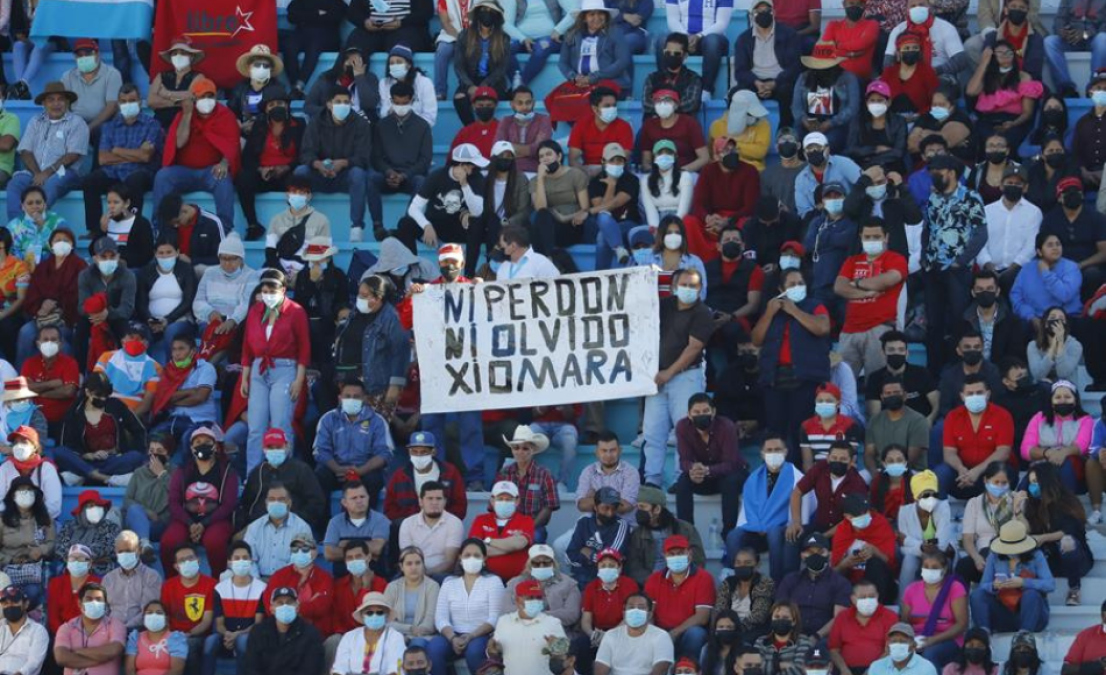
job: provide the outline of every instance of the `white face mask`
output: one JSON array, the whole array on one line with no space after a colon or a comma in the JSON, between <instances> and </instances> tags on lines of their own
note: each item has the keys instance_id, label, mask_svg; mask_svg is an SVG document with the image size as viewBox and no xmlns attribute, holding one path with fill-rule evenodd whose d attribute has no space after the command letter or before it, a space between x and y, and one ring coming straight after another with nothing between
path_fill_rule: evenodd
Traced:
<instances>
[{"instance_id":1,"label":"white face mask","mask_svg":"<svg viewBox=\"0 0 1106 675\"><path fill-rule=\"evenodd\" d=\"M412 109L412 105L408 104L399 105L393 104L392 108L395 113L398 117L405 117L410 114Z\"/></svg>"},{"instance_id":2,"label":"white face mask","mask_svg":"<svg viewBox=\"0 0 1106 675\"><path fill-rule=\"evenodd\" d=\"M264 292L261 295L262 300L265 305L270 308L274 308L282 302L284 296L280 293Z\"/></svg>"},{"instance_id":3,"label":"white face mask","mask_svg":"<svg viewBox=\"0 0 1106 675\"><path fill-rule=\"evenodd\" d=\"M59 239L52 244L51 250L54 255L58 257L64 257L68 255L72 252L73 246L69 241Z\"/></svg>"},{"instance_id":4,"label":"white face mask","mask_svg":"<svg viewBox=\"0 0 1106 675\"><path fill-rule=\"evenodd\" d=\"M213 112L216 106L216 100L213 98L206 98L198 100L195 104L196 110L200 113L205 115L210 114Z\"/></svg>"},{"instance_id":5,"label":"white face mask","mask_svg":"<svg viewBox=\"0 0 1106 675\"><path fill-rule=\"evenodd\" d=\"M481 558L464 558L461 562L462 569L467 574L474 575L479 573L483 570L484 562Z\"/></svg>"},{"instance_id":6,"label":"white face mask","mask_svg":"<svg viewBox=\"0 0 1106 675\"><path fill-rule=\"evenodd\" d=\"M367 299L358 297L356 301L356 309L361 313L366 314L370 312L369 304Z\"/></svg>"},{"instance_id":7,"label":"white face mask","mask_svg":"<svg viewBox=\"0 0 1106 675\"><path fill-rule=\"evenodd\" d=\"M862 616L872 616L877 611L879 604L878 598L863 598L857 600L856 604L857 610Z\"/></svg>"},{"instance_id":8,"label":"white face mask","mask_svg":"<svg viewBox=\"0 0 1106 675\"><path fill-rule=\"evenodd\" d=\"M929 584L935 584L941 581L944 576L944 571L940 569L921 569L921 576L924 581Z\"/></svg>"},{"instance_id":9,"label":"white face mask","mask_svg":"<svg viewBox=\"0 0 1106 675\"><path fill-rule=\"evenodd\" d=\"M670 117L675 113L676 107L674 103L668 102L660 102L655 105L655 110L658 116L663 119L666 119Z\"/></svg>"},{"instance_id":10,"label":"white face mask","mask_svg":"<svg viewBox=\"0 0 1106 675\"><path fill-rule=\"evenodd\" d=\"M877 256L883 253L884 249L884 245L883 241L877 240L867 240L862 242L862 247L866 255Z\"/></svg>"},{"instance_id":11,"label":"white face mask","mask_svg":"<svg viewBox=\"0 0 1106 675\"><path fill-rule=\"evenodd\" d=\"M887 113L888 105L884 103L870 103L866 106L869 112L875 118L883 117Z\"/></svg>"},{"instance_id":12,"label":"white face mask","mask_svg":"<svg viewBox=\"0 0 1106 675\"><path fill-rule=\"evenodd\" d=\"M18 461L25 462L29 460L35 453L35 449L32 444L25 442L17 443L13 446L13 455ZM31 495L33 498L33 493L26 493Z\"/></svg>"},{"instance_id":13,"label":"white face mask","mask_svg":"<svg viewBox=\"0 0 1106 675\"><path fill-rule=\"evenodd\" d=\"M429 455L419 456L412 456L410 458L415 469L421 472L426 470L430 466L433 461L433 456Z\"/></svg>"},{"instance_id":14,"label":"white face mask","mask_svg":"<svg viewBox=\"0 0 1106 675\"><path fill-rule=\"evenodd\" d=\"M104 508L99 506L91 506L86 509L85 516L88 522L93 525L96 525L100 523L105 515Z\"/></svg>"},{"instance_id":15,"label":"white face mask","mask_svg":"<svg viewBox=\"0 0 1106 675\"><path fill-rule=\"evenodd\" d=\"M259 82L269 82L271 70L267 65L259 64L255 64L250 67L250 76L252 81Z\"/></svg>"},{"instance_id":16,"label":"white face mask","mask_svg":"<svg viewBox=\"0 0 1106 675\"><path fill-rule=\"evenodd\" d=\"M769 469L774 471L780 468L786 460L786 457L784 453L776 452L771 452L769 453L765 453L764 458L764 462Z\"/></svg>"},{"instance_id":17,"label":"white face mask","mask_svg":"<svg viewBox=\"0 0 1106 675\"><path fill-rule=\"evenodd\" d=\"M932 513L939 501L937 497L927 497L918 500L918 506L924 511L928 513Z\"/></svg>"},{"instance_id":18,"label":"white face mask","mask_svg":"<svg viewBox=\"0 0 1106 675\"><path fill-rule=\"evenodd\" d=\"M58 343L54 341L44 341L39 346L39 350L44 358L52 358L58 354L60 347Z\"/></svg>"},{"instance_id":19,"label":"white face mask","mask_svg":"<svg viewBox=\"0 0 1106 675\"><path fill-rule=\"evenodd\" d=\"M27 490L23 490L16 492L14 499L18 507L25 508L29 508L35 504L36 498L35 493Z\"/></svg>"},{"instance_id":20,"label":"white face mask","mask_svg":"<svg viewBox=\"0 0 1106 675\"><path fill-rule=\"evenodd\" d=\"M669 233L664 236L663 241L665 248L669 250L678 250L681 246L683 240L682 235L675 233Z\"/></svg>"},{"instance_id":21,"label":"white face mask","mask_svg":"<svg viewBox=\"0 0 1106 675\"><path fill-rule=\"evenodd\" d=\"M170 61L175 70L183 70L191 65L191 57L184 54L176 54L171 56Z\"/></svg>"}]
</instances>

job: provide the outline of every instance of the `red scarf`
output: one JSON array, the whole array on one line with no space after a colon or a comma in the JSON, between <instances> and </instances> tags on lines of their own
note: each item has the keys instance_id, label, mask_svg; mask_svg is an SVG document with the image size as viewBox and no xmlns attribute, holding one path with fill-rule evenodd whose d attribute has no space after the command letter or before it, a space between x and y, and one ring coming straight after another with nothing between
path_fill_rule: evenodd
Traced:
<instances>
[{"instance_id":1,"label":"red scarf","mask_svg":"<svg viewBox=\"0 0 1106 675\"><path fill-rule=\"evenodd\" d=\"M218 334L214 331L222 324L222 320L215 320L208 324L202 336L201 343L201 347L197 354L196 358L201 358L210 361L214 355L224 351L229 348L238 330L238 326L233 330L222 334Z\"/></svg>"},{"instance_id":2,"label":"red scarf","mask_svg":"<svg viewBox=\"0 0 1106 675\"><path fill-rule=\"evenodd\" d=\"M163 368L161 377L156 390L151 414L155 416L167 407L174 393L178 391L190 373L194 370L196 363L196 358L194 357L186 368L180 368L171 359Z\"/></svg>"},{"instance_id":3,"label":"red scarf","mask_svg":"<svg viewBox=\"0 0 1106 675\"><path fill-rule=\"evenodd\" d=\"M921 24L916 24L908 18L906 22L906 26L905 33L916 35L920 37L922 41L922 62L932 66L933 50L933 44L930 36L930 32L936 17L931 8L927 21Z\"/></svg>"},{"instance_id":4,"label":"red scarf","mask_svg":"<svg viewBox=\"0 0 1106 675\"><path fill-rule=\"evenodd\" d=\"M116 349L118 345L107 321L91 326L90 343L87 364L87 371L92 372L102 353ZM101 312L108 308L108 299L106 293L101 292L92 295L85 300L83 307L85 313L89 315Z\"/></svg>"},{"instance_id":5,"label":"red scarf","mask_svg":"<svg viewBox=\"0 0 1106 675\"><path fill-rule=\"evenodd\" d=\"M1027 19L1024 24L1019 35L1014 32L1017 28L1005 20L1001 23L999 32L1004 40L1008 42L1014 50L1019 68L1023 67L1024 52L1028 37L1031 31L1031 25Z\"/></svg>"},{"instance_id":6,"label":"red scarf","mask_svg":"<svg viewBox=\"0 0 1106 675\"><path fill-rule=\"evenodd\" d=\"M28 476L33 471L46 461L42 455L37 453L25 462L17 459L14 454L10 456L10 460L22 476Z\"/></svg>"}]
</instances>

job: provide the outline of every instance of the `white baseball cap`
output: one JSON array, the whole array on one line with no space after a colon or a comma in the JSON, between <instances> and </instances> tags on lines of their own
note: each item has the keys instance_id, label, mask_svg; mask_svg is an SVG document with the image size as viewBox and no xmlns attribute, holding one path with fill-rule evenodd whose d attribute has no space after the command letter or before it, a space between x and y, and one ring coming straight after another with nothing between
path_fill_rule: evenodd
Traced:
<instances>
[{"instance_id":1,"label":"white baseball cap","mask_svg":"<svg viewBox=\"0 0 1106 675\"><path fill-rule=\"evenodd\" d=\"M492 496L503 494L508 494L515 498L519 497L519 491L517 485L510 481L499 481L494 484L491 492Z\"/></svg>"}]
</instances>

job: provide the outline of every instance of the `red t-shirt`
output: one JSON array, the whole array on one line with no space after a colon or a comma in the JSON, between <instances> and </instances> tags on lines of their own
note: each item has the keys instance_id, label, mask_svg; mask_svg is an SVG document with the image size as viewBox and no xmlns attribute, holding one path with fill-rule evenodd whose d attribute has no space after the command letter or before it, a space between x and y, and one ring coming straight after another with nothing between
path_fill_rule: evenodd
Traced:
<instances>
[{"instance_id":1,"label":"red t-shirt","mask_svg":"<svg viewBox=\"0 0 1106 675\"><path fill-rule=\"evenodd\" d=\"M333 609L331 615L331 632L335 634L343 634L360 626L354 619L352 614L358 607L362 598L369 592L377 592L384 593L388 584L378 576L374 575L369 588L363 588L355 594L352 588L352 576L348 574L333 583Z\"/></svg>"},{"instance_id":2,"label":"red t-shirt","mask_svg":"<svg viewBox=\"0 0 1106 675\"><path fill-rule=\"evenodd\" d=\"M259 166L266 167L283 166L287 166L291 165L295 162L298 155L298 150L295 143L289 143L286 147L282 148L278 137L273 136L271 130L265 140L259 160Z\"/></svg>"},{"instance_id":3,"label":"red t-shirt","mask_svg":"<svg viewBox=\"0 0 1106 675\"><path fill-rule=\"evenodd\" d=\"M80 387L80 373L78 364L74 358L62 353L55 355L53 364L48 367L43 357L39 353L26 360L21 369L21 375L34 383L38 383L60 379L65 383ZM75 395L64 399L54 398L36 397L35 402L41 409L48 422L56 423L61 422L75 399Z\"/></svg>"},{"instance_id":4,"label":"red t-shirt","mask_svg":"<svg viewBox=\"0 0 1106 675\"><path fill-rule=\"evenodd\" d=\"M485 158L491 158L499 122L494 118L487 123L476 121L462 128L456 135L451 146L451 150L463 143L470 143L477 147Z\"/></svg>"},{"instance_id":5,"label":"red t-shirt","mask_svg":"<svg viewBox=\"0 0 1106 675\"><path fill-rule=\"evenodd\" d=\"M713 609L716 596L713 577L701 568L693 567L690 574L677 586L672 579L670 572L666 570L654 572L646 581L644 592L655 602L654 617L654 624L667 631L677 627L693 615L698 608Z\"/></svg>"},{"instance_id":6,"label":"red t-shirt","mask_svg":"<svg viewBox=\"0 0 1106 675\"><path fill-rule=\"evenodd\" d=\"M331 618L333 603L333 592L334 582L332 576L317 565L313 565L306 580L302 579L300 572L291 564L276 571L270 578L262 599L266 614L272 614L271 601L272 592L279 587L291 587L297 590L299 606L298 615L317 629L324 638L331 634Z\"/></svg>"},{"instance_id":7,"label":"red t-shirt","mask_svg":"<svg viewBox=\"0 0 1106 675\"><path fill-rule=\"evenodd\" d=\"M964 466L971 469L983 462L1000 446L1013 446L1014 436L1014 425L1012 417L1008 411L993 403L989 403L981 416L978 429L973 428L970 414L965 406L961 405L949 412L945 419L942 446L955 448L960 459Z\"/></svg>"},{"instance_id":8,"label":"red t-shirt","mask_svg":"<svg viewBox=\"0 0 1106 675\"><path fill-rule=\"evenodd\" d=\"M200 574L192 587L184 587L182 576L176 575L165 581L162 586L161 599L169 615L169 630L188 633L202 621L204 613L215 611L215 588L217 584L215 578Z\"/></svg>"},{"instance_id":9,"label":"red t-shirt","mask_svg":"<svg viewBox=\"0 0 1106 675\"><path fill-rule=\"evenodd\" d=\"M677 114L674 126L670 128L664 128L659 117L652 117L645 120L640 129L637 140L637 147L640 152L651 152L656 142L663 139L672 141L676 145L677 153L677 166L684 166L696 160L696 149L705 148L706 144L701 125L694 116L683 114Z\"/></svg>"},{"instance_id":10,"label":"red t-shirt","mask_svg":"<svg viewBox=\"0 0 1106 675\"><path fill-rule=\"evenodd\" d=\"M833 623L829 637L829 649L840 651L845 663L852 668L858 667L863 668L883 656L887 634L891 627L899 621L897 615L882 604L869 619L866 625L860 625L856 608L852 607L838 614Z\"/></svg>"},{"instance_id":11,"label":"red t-shirt","mask_svg":"<svg viewBox=\"0 0 1106 675\"><path fill-rule=\"evenodd\" d=\"M622 623L625 599L639 591L639 585L631 578L623 575L617 581L614 589L609 591L604 589L601 580L595 579L588 584L583 592L582 611L592 613L592 623L594 628L603 631L610 630Z\"/></svg>"},{"instance_id":12,"label":"red t-shirt","mask_svg":"<svg viewBox=\"0 0 1106 675\"><path fill-rule=\"evenodd\" d=\"M1106 633L1101 625L1097 624L1079 632L1064 659L1064 663L1076 665L1089 662L1098 662L1106 657Z\"/></svg>"},{"instance_id":13,"label":"red t-shirt","mask_svg":"<svg viewBox=\"0 0 1106 675\"><path fill-rule=\"evenodd\" d=\"M529 516L517 512L502 528L498 524L494 513L484 513L477 516L470 529L469 536L485 540L506 538L520 534L526 538L527 545L518 551L505 555L486 558L486 568L501 578L505 583L520 575L527 561L529 545L534 541L534 520Z\"/></svg>"},{"instance_id":14,"label":"red t-shirt","mask_svg":"<svg viewBox=\"0 0 1106 675\"><path fill-rule=\"evenodd\" d=\"M838 55L847 59L840 65L843 69L852 73L862 80L871 79L875 46L878 40L880 27L877 21L870 19L862 19L852 26L843 18L828 22L821 40L834 43L838 51ZM848 58L847 53L861 52L860 56Z\"/></svg>"},{"instance_id":15,"label":"red t-shirt","mask_svg":"<svg viewBox=\"0 0 1106 675\"><path fill-rule=\"evenodd\" d=\"M846 259L838 275L851 281L853 280L871 278L892 271L899 271L902 281L872 298L848 300L846 307L846 317L841 333L862 333L882 324L891 324L896 320L898 309L899 294L908 275L907 261L902 255L893 251L886 251L871 262L866 254L852 256Z\"/></svg>"},{"instance_id":16,"label":"red t-shirt","mask_svg":"<svg viewBox=\"0 0 1106 675\"><path fill-rule=\"evenodd\" d=\"M616 119L601 131L596 124L595 116L591 115L575 124L569 138L569 148L582 151L584 165L601 165L602 151L608 143L617 142L625 149L629 150L634 147L633 129L624 119Z\"/></svg>"},{"instance_id":17,"label":"red t-shirt","mask_svg":"<svg viewBox=\"0 0 1106 675\"><path fill-rule=\"evenodd\" d=\"M781 342L778 361L779 365L791 365L792 361L790 339L790 325L786 325L784 329L783 336ZM814 316L828 316L828 312L823 305L818 305L813 312Z\"/></svg>"},{"instance_id":18,"label":"red t-shirt","mask_svg":"<svg viewBox=\"0 0 1106 675\"><path fill-rule=\"evenodd\" d=\"M822 7L821 0L784 0L774 3L773 9L777 21L797 30L811 24L809 11L820 11Z\"/></svg>"}]
</instances>

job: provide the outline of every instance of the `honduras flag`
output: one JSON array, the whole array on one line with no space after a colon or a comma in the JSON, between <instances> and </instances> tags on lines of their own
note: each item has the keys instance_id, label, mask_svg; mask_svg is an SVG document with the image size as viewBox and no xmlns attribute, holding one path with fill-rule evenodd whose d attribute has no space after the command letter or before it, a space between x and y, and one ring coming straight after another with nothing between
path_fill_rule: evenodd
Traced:
<instances>
[{"instance_id":1,"label":"honduras flag","mask_svg":"<svg viewBox=\"0 0 1106 675\"><path fill-rule=\"evenodd\" d=\"M153 0L40 0L31 26L30 37L35 43L42 43L52 36L71 38L150 39L152 29L154 4Z\"/></svg>"}]
</instances>

